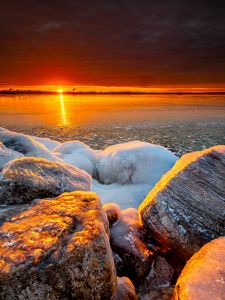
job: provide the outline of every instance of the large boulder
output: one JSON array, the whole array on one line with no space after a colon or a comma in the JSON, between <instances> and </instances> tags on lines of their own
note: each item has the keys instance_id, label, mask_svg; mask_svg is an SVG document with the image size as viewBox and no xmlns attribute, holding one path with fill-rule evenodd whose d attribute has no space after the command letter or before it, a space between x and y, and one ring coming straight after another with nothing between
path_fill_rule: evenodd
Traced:
<instances>
[{"instance_id":1,"label":"large boulder","mask_svg":"<svg viewBox=\"0 0 225 300\"><path fill-rule=\"evenodd\" d=\"M216 299L225 299L225 237L221 237L210 242L203 246L187 263L180 276L177 281L174 293L174 300L202 300L209 299L211 300Z\"/></svg>"},{"instance_id":2,"label":"large boulder","mask_svg":"<svg viewBox=\"0 0 225 300\"><path fill-rule=\"evenodd\" d=\"M72 299L110 299L115 296L117 287L117 279L108 237L108 222L99 198L94 192L74 192L72 193L65 193L52 200L39 200L29 209L15 216L9 221L4 223L0 228L0 299L19 299L23 300L32 299L39 300L48 299L52 300L61 299L67 300Z\"/></svg>"},{"instance_id":3,"label":"large boulder","mask_svg":"<svg viewBox=\"0 0 225 300\"><path fill-rule=\"evenodd\" d=\"M91 184L91 178L89 174L73 166L57 162L51 162L45 159L37 158L31 158L23 157L9 162L2 171L0 178L0 204L17 204L28 203L37 198L54 197L59 195L64 192L68 192L77 190L86 191L90 190Z\"/></svg>"},{"instance_id":4,"label":"large boulder","mask_svg":"<svg viewBox=\"0 0 225 300\"><path fill-rule=\"evenodd\" d=\"M112 249L114 253L114 259L117 270L118 276L127 276L132 280L136 282L140 280L150 269L153 258L153 252L149 250L143 241L144 235L143 229L139 221L138 210L131 208L122 211L119 220L111 226L110 231L110 241Z\"/></svg>"},{"instance_id":5,"label":"large boulder","mask_svg":"<svg viewBox=\"0 0 225 300\"><path fill-rule=\"evenodd\" d=\"M0 171L4 168L5 164L12 160L16 159L17 158L23 157L23 154L20 153L13 150L9 149L6 147L0 142Z\"/></svg>"},{"instance_id":6,"label":"large boulder","mask_svg":"<svg viewBox=\"0 0 225 300\"><path fill-rule=\"evenodd\" d=\"M167 247L172 249L185 260L189 259L203 245L209 241L217 237L225 234L225 146L216 146L209 149L184 155L167 174L163 176L159 182L148 195L142 204L140 205L139 210L144 226L150 234Z\"/></svg>"}]
</instances>

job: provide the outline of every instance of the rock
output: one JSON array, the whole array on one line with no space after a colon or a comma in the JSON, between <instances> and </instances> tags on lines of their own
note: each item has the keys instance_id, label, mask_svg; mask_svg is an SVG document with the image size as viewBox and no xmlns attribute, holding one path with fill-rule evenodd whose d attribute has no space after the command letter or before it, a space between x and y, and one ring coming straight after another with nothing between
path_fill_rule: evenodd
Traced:
<instances>
[{"instance_id":1,"label":"rock","mask_svg":"<svg viewBox=\"0 0 225 300\"><path fill-rule=\"evenodd\" d=\"M108 231L108 223L99 198L94 192L80 192L65 193L52 200L40 200L28 210L13 217L9 222L5 222L0 228L0 299L18 299L23 300L32 299L39 300L48 299L52 300L87 299L112 299L115 295L117 287L117 279L108 237L106 232Z\"/></svg>"},{"instance_id":2,"label":"rock","mask_svg":"<svg viewBox=\"0 0 225 300\"><path fill-rule=\"evenodd\" d=\"M43 158L47 159L51 161L60 161L60 159L58 158L41 143L36 140L30 136L24 134L12 132L7 130L0 130L0 142L1 142L8 148L12 150L20 153L27 157L36 157Z\"/></svg>"},{"instance_id":3,"label":"rock","mask_svg":"<svg viewBox=\"0 0 225 300\"><path fill-rule=\"evenodd\" d=\"M160 291L153 291L147 294L140 296L141 295L137 295L139 300L172 300L173 288L165 288Z\"/></svg>"},{"instance_id":4,"label":"rock","mask_svg":"<svg viewBox=\"0 0 225 300\"><path fill-rule=\"evenodd\" d=\"M0 225L6 221L7 221L13 216L20 213L21 212L28 209L31 206L28 204L21 204L17 205L13 205L7 206L4 205L0 206Z\"/></svg>"},{"instance_id":5,"label":"rock","mask_svg":"<svg viewBox=\"0 0 225 300\"><path fill-rule=\"evenodd\" d=\"M103 206L104 211L106 212L110 227L119 219L121 215L121 211L119 205L118 205L115 203L108 203Z\"/></svg>"},{"instance_id":6,"label":"rock","mask_svg":"<svg viewBox=\"0 0 225 300\"><path fill-rule=\"evenodd\" d=\"M207 242L217 237L225 234L225 146L217 146L204 150L184 155L166 175L159 181L140 206L139 210L144 226L150 234L167 247L172 249L186 261Z\"/></svg>"},{"instance_id":7,"label":"rock","mask_svg":"<svg viewBox=\"0 0 225 300\"><path fill-rule=\"evenodd\" d=\"M118 282L117 293L114 300L136 300L139 298L137 298L134 286L130 279L126 277L120 277L122 278L118 278Z\"/></svg>"},{"instance_id":8,"label":"rock","mask_svg":"<svg viewBox=\"0 0 225 300\"><path fill-rule=\"evenodd\" d=\"M90 190L91 184L91 176L84 171L72 166L58 162L51 162L45 159L35 158L29 158L23 157L9 162L2 171L0 178L0 204L23 204L28 203L37 198L54 197L59 195L64 192L79 190L84 191Z\"/></svg>"},{"instance_id":9,"label":"rock","mask_svg":"<svg viewBox=\"0 0 225 300\"><path fill-rule=\"evenodd\" d=\"M20 153L7 148L8 147L5 147L0 141L0 171L4 168L5 164L12 160L16 159L17 158L23 157L24 156Z\"/></svg>"},{"instance_id":10,"label":"rock","mask_svg":"<svg viewBox=\"0 0 225 300\"><path fill-rule=\"evenodd\" d=\"M225 299L225 237L221 237L210 242L205 245L188 261L179 278L176 285L174 293L174 300L200 300L211 299L209 300L218 299Z\"/></svg>"},{"instance_id":11,"label":"rock","mask_svg":"<svg viewBox=\"0 0 225 300\"><path fill-rule=\"evenodd\" d=\"M165 258L159 255L157 256L156 256L152 264L151 270L150 271L148 275L142 280L141 281L137 288L138 297L141 299L158 299L167 299L166 296L167 295L171 296L172 286L172 282L174 271L173 267L169 264ZM148 296L150 298L145 298Z\"/></svg>"},{"instance_id":12,"label":"rock","mask_svg":"<svg viewBox=\"0 0 225 300\"><path fill-rule=\"evenodd\" d=\"M114 223L110 229L110 241L112 249L114 253L115 263L117 270L118 276L125 276L129 277L133 281L137 281L145 275L150 269L153 258L153 253L147 247L142 240L143 236L142 226L140 225L137 209L130 208L121 212L121 216L119 220L115 223Z\"/></svg>"}]
</instances>

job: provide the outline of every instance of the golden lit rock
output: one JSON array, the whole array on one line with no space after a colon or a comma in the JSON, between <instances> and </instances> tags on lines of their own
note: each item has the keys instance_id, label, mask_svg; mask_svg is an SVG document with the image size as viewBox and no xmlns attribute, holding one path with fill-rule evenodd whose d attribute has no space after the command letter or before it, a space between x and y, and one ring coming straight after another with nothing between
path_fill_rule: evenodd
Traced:
<instances>
[{"instance_id":1,"label":"golden lit rock","mask_svg":"<svg viewBox=\"0 0 225 300\"><path fill-rule=\"evenodd\" d=\"M209 241L219 236L225 235L225 222L224 218L225 204L225 146L217 146L204 150L184 155L174 166L155 186L140 206L139 210L144 226L148 231L150 235L152 235L161 243L174 251L185 260L189 259L203 245Z\"/></svg>"},{"instance_id":2,"label":"golden lit rock","mask_svg":"<svg viewBox=\"0 0 225 300\"><path fill-rule=\"evenodd\" d=\"M22 299L109 299L115 294L117 280L112 255L107 234L108 230L108 222L97 194L90 192L75 192L63 194L57 198L50 200L40 200L29 209L13 217L0 227L0 299L14 299L18 297Z\"/></svg>"},{"instance_id":3,"label":"golden lit rock","mask_svg":"<svg viewBox=\"0 0 225 300\"><path fill-rule=\"evenodd\" d=\"M207 300L205 299L214 300L221 300L225 299L225 237L221 237L210 242L203 246L187 263L180 276L177 281L174 293L174 300Z\"/></svg>"}]
</instances>

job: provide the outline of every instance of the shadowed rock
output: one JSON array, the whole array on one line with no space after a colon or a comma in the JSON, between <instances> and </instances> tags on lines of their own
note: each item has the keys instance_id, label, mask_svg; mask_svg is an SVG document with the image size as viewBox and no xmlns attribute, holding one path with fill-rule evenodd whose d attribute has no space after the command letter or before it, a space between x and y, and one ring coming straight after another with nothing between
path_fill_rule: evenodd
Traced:
<instances>
[{"instance_id":1,"label":"shadowed rock","mask_svg":"<svg viewBox=\"0 0 225 300\"><path fill-rule=\"evenodd\" d=\"M144 226L156 239L169 248L171 248L185 260L192 256L203 245L209 241L221 235L225 235L225 146L216 146L206 150L192 153L183 156L175 165L159 182L149 194L139 208Z\"/></svg>"},{"instance_id":2,"label":"shadowed rock","mask_svg":"<svg viewBox=\"0 0 225 300\"><path fill-rule=\"evenodd\" d=\"M157 300L166 299L171 299L172 289L172 280L174 272L173 268L172 267L163 256L156 256L152 264L151 270L145 278L143 278L137 288L137 292L139 299L159 299Z\"/></svg>"},{"instance_id":3,"label":"shadowed rock","mask_svg":"<svg viewBox=\"0 0 225 300\"><path fill-rule=\"evenodd\" d=\"M137 210L132 208L124 210L121 213L120 219L115 223L114 223L110 229L110 241L112 249L114 252L114 259L117 271L119 276L126 276L133 280L133 281L137 281L145 275L150 270L153 257L153 253L147 247L143 241L143 229L139 221L139 218Z\"/></svg>"},{"instance_id":4,"label":"shadowed rock","mask_svg":"<svg viewBox=\"0 0 225 300\"><path fill-rule=\"evenodd\" d=\"M40 200L29 209L13 217L9 222L5 222L0 228L0 299L33 299L37 300L50 299L110 299L115 296L117 285L117 279L111 251L107 234L108 228L108 222L98 197L95 193L87 192L65 193L52 200Z\"/></svg>"},{"instance_id":5,"label":"shadowed rock","mask_svg":"<svg viewBox=\"0 0 225 300\"><path fill-rule=\"evenodd\" d=\"M77 190L86 191L90 190L91 182L91 178L89 174L73 166L57 162L51 162L45 159L37 158L27 158L25 157L9 162L2 171L0 178L0 204L17 204L28 203L37 198L54 197L59 195L64 192L68 192Z\"/></svg>"},{"instance_id":6,"label":"shadowed rock","mask_svg":"<svg viewBox=\"0 0 225 300\"><path fill-rule=\"evenodd\" d=\"M135 300L139 299L137 298L134 286L130 279L126 277L120 277L122 278L118 278L118 282L117 293L114 299L115 300Z\"/></svg>"},{"instance_id":7,"label":"shadowed rock","mask_svg":"<svg viewBox=\"0 0 225 300\"><path fill-rule=\"evenodd\" d=\"M119 205L118 205L115 203L108 203L103 206L104 211L106 212L110 227L116 222L117 222L121 215L121 211Z\"/></svg>"},{"instance_id":8,"label":"shadowed rock","mask_svg":"<svg viewBox=\"0 0 225 300\"><path fill-rule=\"evenodd\" d=\"M176 285L174 295L174 300L190 300L221 299L225 299L225 237L221 237L210 242L205 245L188 261L179 278Z\"/></svg>"},{"instance_id":9,"label":"shadowed rock","mask_svg":"<svg viewBox=\"0 0 225 300\"><path fill-rule=\"evenodd\" d=\"M7 221L13 216L18 214L23 211L28 209L31 205L29 204L21 204L17 205L12 205L6 206L4 205L0 206L0 225L6 221Z\"/></svg>"}]
</instances>

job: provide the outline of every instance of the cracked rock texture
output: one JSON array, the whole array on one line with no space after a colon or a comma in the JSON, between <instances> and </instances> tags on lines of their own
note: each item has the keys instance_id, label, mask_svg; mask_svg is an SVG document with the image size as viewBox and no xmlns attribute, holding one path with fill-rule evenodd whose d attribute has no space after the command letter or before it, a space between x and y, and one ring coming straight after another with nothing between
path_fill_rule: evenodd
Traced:
<instances>
[{"instance_id":1,"label":"cracked rock texture","mask_svg":"<svg viewBox=\"0 0 225 300\"><path fill-rule=\"evenodd\" d=\"M139 208L139 210L144 226L148 232L164 245L172 249L185 260L189 259L203 245L214 238L225 235L225 146L217 146L204 150L184 155L167 174L163 176L146 198Z\"/></svg>"},{"instance_id":2,"label":"cracked rock texture","mask_svg":"<svg viewBox=\"0 0 225 300\"><path fill-rule=\"evenodd\" d=\"M117 279L109 241L107 234L109 230L106 215L102 208L99 198L94 192L80 192L66 193L52 200L40 200L30 208L13 217L0 227L0 299L10 300L15 299L33 299L37 300L50 299L110 299L115 296L117 287Z\"/></svg>"},{"instance_id":3,"label":"cracked rock texture","mask_svg":"<svg viewBox=\"0 0 225 300\"><path fill-rule=\"evenodd\" d=\"M215 299L221 300L225 299L225 237L221 237L210 242L203 246L187 263L180 276L177 281L174 293L174 300L203 300L208 299L212 300Z\"/></svg>"},{"instance_id":4,"label":"cracked rock texture","mask_svg":"<svg viewBox=\"0 0 225 300\"><path fill-rule=\"evenodd\" d=\"M73 166L58 162L53 162L40 158L23 157L12 161L7 164L0 175L0 204L24 204L29 203L33 200L39 198L53 198L65 192L69 192L77 190L86 191L90 190L92 180L89 174Z\"/></svg>"}]
</instances>

